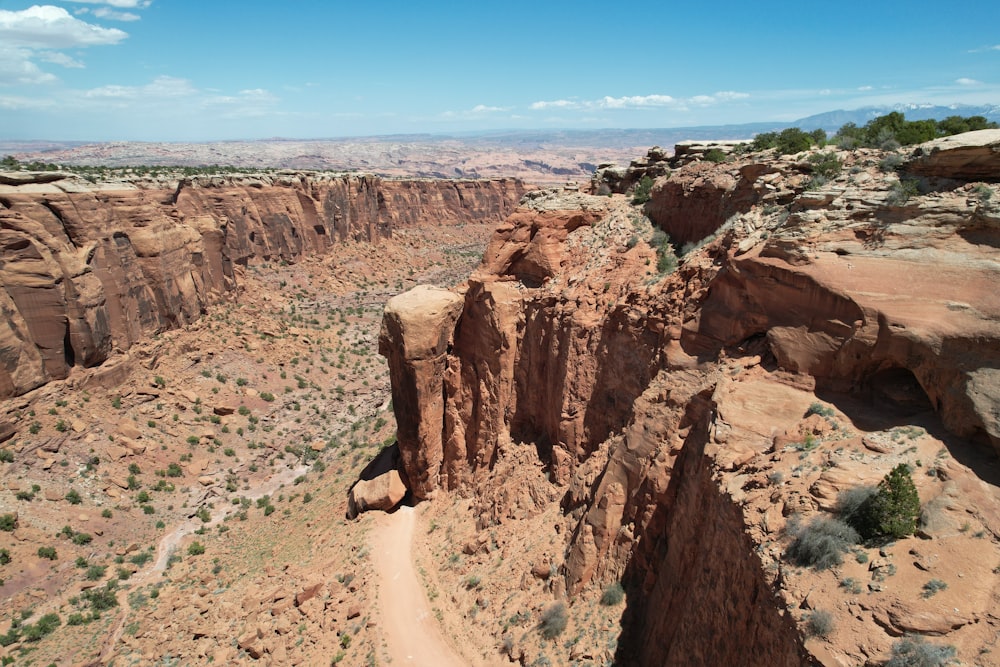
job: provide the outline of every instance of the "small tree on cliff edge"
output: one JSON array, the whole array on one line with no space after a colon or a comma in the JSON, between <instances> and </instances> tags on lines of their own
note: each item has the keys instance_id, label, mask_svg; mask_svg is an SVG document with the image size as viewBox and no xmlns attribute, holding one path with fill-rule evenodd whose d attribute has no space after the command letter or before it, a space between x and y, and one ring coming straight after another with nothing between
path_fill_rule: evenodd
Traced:
<instances>
[{"instance_id":1,"label":"small tree on cliff edge","mask_svg":"<svg viewBox=\"0 0 1000 667\"><path fill-rule=\"evenodd\" d=\"M853 521L854 527L865 540L878 540L902 538L915 532L920 511L920 502L908 465L899 464L888 473L879 484L877 490L858 510Z\"/></svg>"}]
</instances>

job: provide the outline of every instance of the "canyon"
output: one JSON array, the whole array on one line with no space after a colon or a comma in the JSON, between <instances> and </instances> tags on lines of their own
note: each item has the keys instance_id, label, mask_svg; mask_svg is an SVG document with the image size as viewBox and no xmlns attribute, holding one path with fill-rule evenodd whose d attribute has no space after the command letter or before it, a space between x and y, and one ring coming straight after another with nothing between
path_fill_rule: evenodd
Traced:
<instances>
[{"instance_id":1,"label":"canyon","mask_svg":"<svg viewBox=\"0 0 1000 667\"><path fill-rule=\"evenodd\" d=\"M1000 525L1000 395L999 132L987 130L901 152L823 148L792 156L734 150L719 163L653 149L627 166L603 165L586 187L535 189L515 180L410 181L297 173L196 178L170 186L89 184L68 178L0 186L3 238L5 452L0 513L13 512L14 563L0 567L5 609L67 614L108 578L81 581L63 551L95 564L136 564L116 589L120 611L42 640L12 642L3 655L80 656L67 664L161 660L247 664L375 664L399 655L395 604L414 605L412 589L395 599L380 549L393 526L405 526L429 609L466 664L883 665L903 636L954 649L963 664L988 665L996 648ZM838 566L823 570L796 565L786 553L798 524L835 513L842 492L877 482L900 462L910 466L924 512L918 534L889 543L855 545ZM178 545L161 573L132 560L169 537ZM60 563L33 555L66 522L76 525L59 538ZM822 153L837 158L836 174L816 177ZM650 177L649 201L637 201L636 185ZM404 497L415 505L383 518Z\"/></svg>"},{"instance_id":2,"label":"canyon","mask_svg":"<svg viewBox=\"0 0 1000 667\"><path fill-rule=\"evenodd\" d=\"M47 173L38 175L35 183L0 185L4 322L0 336L0 398L20 394L53 379L65 379L74 368L97 366L141 340L198 319L209 302L237 295L240 288L239 274L253 263L294 261L303 256L322 255L347 238L375 243L390 236L393 229L433 220L435 224L502 220L513 208L525 188L519 181L396 181L371 177L287 172L273 176L195 178L168 184L140 181L96 188L74 176Z\"/></svg>"}]
</instances>

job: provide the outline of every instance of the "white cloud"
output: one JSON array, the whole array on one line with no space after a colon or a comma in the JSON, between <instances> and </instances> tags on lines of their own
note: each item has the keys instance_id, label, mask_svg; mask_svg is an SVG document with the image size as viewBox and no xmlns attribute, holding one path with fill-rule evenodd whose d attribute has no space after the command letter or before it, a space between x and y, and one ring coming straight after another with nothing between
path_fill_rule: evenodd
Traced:
<instances>
[{"instance_id":1,"label":"white cloud","mask_svg":"<svg viewBox=\"0 0 1000 667\"><path fill-rule=\"evenodd\" d=\"M534 110L557 109L609 109L613 110L630 109L648 109L661 108L677 110L688 110L691 106L706 107L731 102L748 98L750 94L733 91L722 91L709 95L698 95L688 98L676 98L669 95L658 94L616 97L606 96L597 100L581 101L563 99L547 101L537 101L531 104L530 108Z\"/></svg>"},{"instance_id":2,"label":"white cloud","mask_svg":"<svg viewBox=\"0 0 1000 667\"><path fill-rule=\"evenodd\" d=\"M964 86L972 86L981 85L982 82L975 79L964 77L962 77L955 80L955 83Z\"/></svg>"},{"instance_id":3,"label":"white cloud","mask_svg":"<svg viewBox=\"0 0 1000 667\"><path fill-rule=\"evenodd\" d=\"M0 85L35 84L41 84L50 83L56 80L55 76L40 69L31 59L31 51L23 48L0 46Z\"/></svg>"},{"instance_id":4,"label":"white cloud","mask_svg":"<svg viewBox=\"0 0 1000 667\"><path fill-rule=\"evenodd\" d=\"M561 100L547 101L538 101L531 104L530 108L534 110L538 110L550 108L579 108L581 103L569 100L559 99Z\"/></svg>"},{"instance_id":5,"label":"white cloud","mask_svg":"<svg viewBox=\"0 0 1000 667\"><path fill-rule=\"evenodd\" d=\"M116 44L129 36L123 31L93 25L72 16L63 8L48 5L36 6L20 11L0 10L0 85L33 85L51 83L57 80L53 74L43 71L34 61L39 60L71 68L82 68L84 63L58 51L63 49Z\"/></svg>"},{"instance_id":6,"label":"white cloud","mask_svg":"<svg viewBox=\"0 0 1000 667\"><path fill-rule=\"evenodd\" d=\"M148 84L141 86L108 85L88 90L83 92L83 97L90 99L125 100L155 100L172 99L196 95L198 91L188 80L169 76L159 76Z\"/></svg>"},{"instance_id":7,"label":"white cloud","mask_svg":"<svg viewBox=\"0 0 1000 667\"><path fill-rule=\"evenodd\" d=\"M152 0L67 0L70 2L105 5L121 9L143 9L148 7L152 4Z\"/></svg>"},{"instance_id":8,"label":"white cloud","mask_svg":"<svg viewBox=\"0 0 1000 667\"><path fill-rule=\"evenodd\" d=\"M60 65L67 68L83 68L85 64L63 53L54 51L40 51L37 55L42 61Z\"/></svg>"},{"instance_id":9,"label":"white cloud","mask_svg":"<svg viewBox=\"0 0 1000 667\"><path fill-rule=\"evenodd\" d=\"M114 20L126 22L137 21L141 18L139 15L131 12L124 12L102 7L94 10L93 15L98 18Z\"/></svg>"},{"instance_id":10,"label":"white cloud","mask_svg":"<svg viewBox=\"0 0 1000 667\"><path fill-rule=\"evenodd\" d=\"M873 90L873 86L869 85L865 85L863 86L859 86L856 90L864 92Z\"/></svg>"},{"instance_id":11,"label":"white cloud","mask_svg":"<svg viewBox=\"0 0 1000 667\"><path fill-rule=\"evenodd\" d=\"M87 23L71 16L64 8L47 6L33 6L25 10L17 11L0 10L0 40L8 45L36 48L58 49L98 45L115 44L128 37L127 33L117 29L105 28Z\"/></svg>"},{"instance_id":12,"label":"white cloud","mask_svg":"<svg viewBox=\"0 0 1000 667\"><path fill-rule=\"evenodd\" d=\"M471 109L471 113L485 113L502 112L507 111L510 109L505 107L490 106L479 104Z\"/></svg>"},{"instance_id":13,"label":"white cloud","mask_svg":"<svg viewBox=\"0 0 1000 667\"><path fill-rule=\"evenodd\" d=\"M666 95L654 95L643 96L629 96L614 98L607 95L595 103L599 108L617 109L644 107L653 107L676 106L678 102L673 97Z\"/></svg>"}]
</instances>

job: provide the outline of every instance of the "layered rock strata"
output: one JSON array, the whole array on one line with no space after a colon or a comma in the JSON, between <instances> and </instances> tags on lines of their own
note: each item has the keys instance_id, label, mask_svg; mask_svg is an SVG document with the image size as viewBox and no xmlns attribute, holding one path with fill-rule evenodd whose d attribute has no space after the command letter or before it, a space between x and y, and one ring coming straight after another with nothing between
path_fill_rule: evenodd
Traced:
<instances>
[{"instance_id":1,"label":"layered rock strata","mask_svg":"<svg viewBox=\"0 0 1000 667\"><path fill-rule=\"evenodd\" d=\"M433 355L406 356L407 338L387 315L382 348L389 353L401 453L418 499L448 488L476 496L481 528L515 521L519 510L498 505L493 469L509 443L536 451L570 526L561 574L571 595L620 578L631 592L618 659L646 664L800 664L811 661L777 591L774 556L763 557L761 535L778 534L784 513L816 511L817 500L796 494L763 496L761 529L746 504L769 484L764 473L776 460L777 433L796 430L815 391L837 392L908 413L932 410L946 430L994 455L1000 447L1000 358L1000 300L996 296L1000 212L994 187L952 179L925 182L924 195L900 198L898 175L880 173L878 152L841 153L846 167L834 181L817 187L809 160L755 155L720 164L695 163L658 180L644 212L676 241L693 245L674 274L659 274L648 220L622 198L535 192L497 232L466 290L442 301L465 300L460 314L427 313L408 327L437 342ZM772 423L754 426L758 409L766 411ZM829 506L830 491L819 485L820 501ZM787 509L775 518L767 507L777 504Z\"/></svg>"},{"instance_id":2,"label":"layered rock strata","mask_svg":"<svg viewBox=\"0 0 1000 667\"><path fill-rule=\"evenodd\" d=\"M518 181L397 181L368 176L343 176L287 172L271 176L233 177L198 177L168 186L144 182L93 184L62 174L44 174L30 180L17 173L0 185L0 307L5 317L0 329L0 398L20 394L50 380L65 378L73 367L92 367L145 338L196 319L211 301L238 293L241 267L271 261L294 261L300 257L329 252L336 244L347 240L376 242L401 226L501 220L510 213L526 187Z\"/></svg>"}]
</instances>

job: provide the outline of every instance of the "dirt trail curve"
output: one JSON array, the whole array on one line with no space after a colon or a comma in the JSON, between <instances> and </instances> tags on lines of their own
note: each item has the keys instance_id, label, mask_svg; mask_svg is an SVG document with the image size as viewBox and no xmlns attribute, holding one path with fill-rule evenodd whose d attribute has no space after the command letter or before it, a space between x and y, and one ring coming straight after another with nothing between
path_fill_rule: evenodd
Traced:
<instances>
[{"instance_id":1,"label":"dirt trail curve","mask_svg":"<svg viewBox=\"0 0 1000 667\"><path fill-rule=\"evenodd\" d=\"M414 508L402 507L392 514L378 517L378 524L372 536L372 555L380 590L379 599L384 635L393 664L411 665L421 667L464 667L471 664L448 644L434 615L414 567L412 557L412 543L416 514Z\"/></svg>"}]
</instances>

